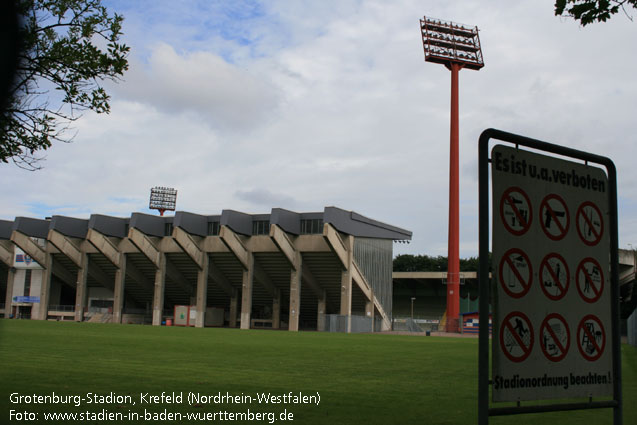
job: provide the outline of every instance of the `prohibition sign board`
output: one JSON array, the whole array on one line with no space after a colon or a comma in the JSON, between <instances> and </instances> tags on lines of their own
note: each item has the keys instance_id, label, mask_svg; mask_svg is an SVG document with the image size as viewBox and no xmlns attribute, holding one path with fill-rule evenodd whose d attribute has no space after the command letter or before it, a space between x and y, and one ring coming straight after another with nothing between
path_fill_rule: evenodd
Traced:
<instances>
[{"instance_id":1,"label":"prohibition sign board","mask_svg":"<svg viewBox=\"0 0 637 425\"><path fill-rule=\"evenodd\" d=\"M558 362L562 360L568 352L570 344L570 331L565 319L560 314L552 313L547 316L542 322L539 333L541 350L547 359L553 362Z\"/></svg>"},{"instance_id":2,"label":"prohibition sign board","mask_svg":"<svg viewBox=\"0 0 637 425\"><path fill-rule=\"evenodd\" d=\"M570 284L570 274L566 260L559 253L550 253L543 258L540 266L539 273L540 285L543 292L549 299L556 301L562 299L567 292Z\"/></svg>"},{"instance_id":3,"label":"prohibition sign board","mask_svg":"<svg viewBox=\"0 0 637 425\"><path fill-rule=\"evenodd\" d=\"M578 348L581 354L586 360L595 361L600 358L604 351L606 339L605 331L600 319L596 315L589 314L580 321L577 331L577 342Z\"/></svg>"},{"instance_id":4,"label":"prohibition sign board","mask_svg":"<svg viewBox=\"0 0 637 425\"><path fill-rule=\"evenodd\" d=\"M603 271L598 261L591 257L589 257L582 260L577 267L576 278L576 285L579 293L583 300L588 303L593 303L599 300L603 292L604 284L604 276Z\"/></svg>"},{"instance_id":5,"label":"prohibition sign board","mask_svg":"<svg viewBox=\"0 0 637 425\"><path fill-rule=\"evenodd\" d=\"M528 255L518 248L512 248L503 255L499 265L499 281L504 291L512 298L520 298L528 293L532 282L532 267Z\"/></svg>"},{"instance_id":6,"label":"prohibition sign board","mask_svg":"<svg viewBox=\"0 0 637 425\"><path fill-rule=\"evenodd\" d=\"M523 190L518 187L509 187L503 194L500 203L500 217L505 228L514 235L521 236L529 230L532 219L532 209L530 200L528 196Z\"/></svg>"},{"instance_id":7,"label":"prohibition sign board","mask_svg":"<svg viewBox=\"0 0 637 425\"><path fill-rule=\"evenodd\" d=\"M524 313L517 311L513 311L506 316L501 325L499 334L500 346L506 357L513 362L519 363L527 359L532 351L534 340L534 332L530 320Z\"/></svg>"},{"instance_id":8,"label":"prohibition sign board","mask_svg":"<svg viewBox=\"0 0 637 425\"><path fill-rule=\"evenodd\" d=\"M542 229L546 236L555 241L559 241L565 237L569 229L570 221L570 216L566 202L557 194L548 194L542 201L540 205L540 221Z\"/></svg>"},{"instance_id":9,"label":"prohibition sign board","mask_svg":"<svg viewBox=\"0 0 637 425\"><path fill-rule=\"evenodd\" d=\"M604 225L602 213L598 207L594 203L587 201L581 204L578 209L576 215L576 220L578 235L585 244L589 246L594 246L599 243L603 235Z\"/></svg>"}]
</instances>

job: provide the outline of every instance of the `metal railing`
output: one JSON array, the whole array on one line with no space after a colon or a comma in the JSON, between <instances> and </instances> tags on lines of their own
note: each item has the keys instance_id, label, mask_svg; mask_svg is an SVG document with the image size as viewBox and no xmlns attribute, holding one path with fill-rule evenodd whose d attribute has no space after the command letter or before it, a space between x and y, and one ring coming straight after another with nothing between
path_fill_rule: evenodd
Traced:
<instances>
[{"instance_id":1,"label":"metal railing","mask_svg":"<svg viewBox=\"0 0 637 425\"><path fill-rule=\"evenodd\" d=\"M348 332L348 322L349 324L349 332L354 333L365 333L373 331L373 322L371 317L354 315L349 316L345 315L329 314L324 315L325 325L324 330L328 332Z\"/></svg>"},{"instance_id":2,"label":"metal railing","mask_svg":"<svg viewBox=\"0 0 637 425\"><path fill-rule=\"evenodd\" d=\"M68 312L74 312L75 310L75 306L73 305L49 305L48 310L49 311Z\"/></svg>"}]
</instances>

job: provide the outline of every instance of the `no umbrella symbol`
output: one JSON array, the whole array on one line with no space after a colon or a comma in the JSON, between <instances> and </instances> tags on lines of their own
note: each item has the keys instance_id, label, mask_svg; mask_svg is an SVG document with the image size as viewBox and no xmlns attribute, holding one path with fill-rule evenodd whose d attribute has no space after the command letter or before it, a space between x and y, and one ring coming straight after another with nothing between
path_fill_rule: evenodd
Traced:
<instances>
[{"instance_id":1,"label":"no umbrella symbol","mask_svg":"<svg viewBox=\"0 0 637 425\"><path fill-rule=\"evenodd\" d=\"M570 344L570 334L568 326L565 319L557 313L553 313L548 315L543 321L540 328L540 340L542 352L548 360L555 362L561 361L567 354Z\"/></svg>"},{"instance_id":2,"label":"no umbrella symbol","mask_svg":"<svg viewBox=\"0 0 637 425\"><path fill-rule=\"evenodd\" d=\"M530 199L526 193L521 189L517 187L511 187L503 193L500 203L500 214L501 220L507 230L511 233L517 236L522 235L528 231L530 227L532 219L532 212Z\"/></svg>"},{"instance_id":3,"label":"no umbrella symbol","mask_svg":"<svg viewBox=\"0 0 637 425\"><path fill-rule=\"evenodd\" d=\"M603 292L604 284L604 276L602 268L594 258L589 257L582 260L577 267L576 278L577 289L584 302L593 303L599 300Z\"/></svg>"},{"instance_id":4,"label":"no umbrella symbol","mask_svg":"<svg viewBox=\"0 0 637 425\"><path fill-rule=\"evenodd\" d=\"M504 291L510 296L514 298L520 298L527 294L530 288L532 281L532 268L528 255L518 248L512 248L503 255L499 265L499 281Z\"/></svg>"},{"instance_id":5,"label":"no umbrella symbol","mask_svg":"<svg viewBox=\"0 0 637 425\"><path fill-rule=\"evenodd\" d=\"M584 243L589 246L594 246L601 240L604 228L603 218L600 210L596 205L589 201L586 201L580 205L577 211L576 218L577 228L578 234Z\"/></svg>"},{"instance_id":6,"label":"no umbrella symbol","mask_svg":"<svg viewBox=\"0 0 637 425\"><path fill-rule=\"evenodd\" d=\"M559 300L564 297L568 290L570 282L570 273L565 259L559 253L550 253L544 257L541 263L539 272L541 289L548 298L552 300Z\"/></svg>"},{"instance_id":7,"label":"no umbrella symbol","mask_svg":"<svg viewBox=\"0 0 637 425\"><path fill-rule=\"evenodd\" d=\"M530 320L524 313L515 311L505 317L500 328L499 338L501 349L507 358L515 363L524 361L530 354L532 350L534 341L534 332Z\"/></svg>"},{"instance_id":8,"label":"no umbrella symbol","mask_svg":"<svg viewBox=\"0 0 637 425\"><path fill-rule=\"evenodd\" d=\"M544 198L540 205L540 216L542 231L551 239L557 241L563 239L566 235L568 231L570 223L570 215L565 201L558 195L554 194L550 194Z\"/></svg>"},{"instance_id":9,"label":"no umbrella symbol","mask_svg":"<svg viewBox=\"0 0 637 425\"><path fill-rule=\"evenodd\" d=\"M595 361L599 359L603 353L605 346L606 338L604 329L600 319L594 315L586 315L578 325L577 336L578 349L584 358L590 361Z\"/></svg>"}]
</instances>

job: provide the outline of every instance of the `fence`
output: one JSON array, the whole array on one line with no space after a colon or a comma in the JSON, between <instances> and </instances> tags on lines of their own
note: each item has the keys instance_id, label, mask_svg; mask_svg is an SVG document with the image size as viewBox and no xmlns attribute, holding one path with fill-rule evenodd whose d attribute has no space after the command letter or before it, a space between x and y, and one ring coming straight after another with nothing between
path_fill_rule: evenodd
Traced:
<instances>
[{"instance_id":1,"label":"fence","mask_svg":"<svg viewBox=\"0 0 637 425\"><path fill-rule=\"evenodd\" d=\"M633 346L637 348L637 308L631 315L627 320L627 331L628 343Z\"/></svg>"},{"instance_id":2,"label":"fence","mask_svg":"<svg viewBox=\"0 0 637 425\"><path fill-rule=\"evenodd\" d=\"M380 320L377 320L378 324L372 327L373 321L371 317L352 315L351 316L331 314L324 315L325 324L324 331L331 332L347 332L348 328L348 317L350 324L350 333L361 333L372 332L374 328L380 329Z\"/></svg>"},{"instance_id":3,"label":"fence","mask_svg":"<svg viewBox=\"0 0 637 425\"><path fill-rule=\"evenodd\" d=\"M48 311L64 312L74 312L75 310L75 306L73 305L49 305Z\"/></svg>"},{"instance_id":4,"label":"fence","mask_svg":"<svg viewBox=\"0 0 637 425\"><path fill-rule=\"evenodd\" d=\"M413 319L409 318L395 318L393 321L393 331L414 332L424 332L424 331L420 324ZM428 330L432 330L428 326Z\"/></svg>"}]
</instances>

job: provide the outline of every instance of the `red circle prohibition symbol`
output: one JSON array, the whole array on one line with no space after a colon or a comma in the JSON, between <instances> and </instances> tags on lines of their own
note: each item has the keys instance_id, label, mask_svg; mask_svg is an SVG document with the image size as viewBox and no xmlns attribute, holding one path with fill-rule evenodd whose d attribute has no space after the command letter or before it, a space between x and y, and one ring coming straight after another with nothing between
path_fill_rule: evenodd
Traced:
<instances>
[{"instance_id":1,"label":"red circle prohibition symbol","mask_svg":"<svg viewBox=\"0 0 637 425\"><path fill-rule=\"evenodd\" d=\"M501 257L499 268L499 281L503 290L512 298L521 298L529 292L532 281L532 266L527 254L520 249L516 248L511 248ZM516 261L523 261L528 265L528 276L526 279L520 272L512 259L513 256L517 256ZM510 280L505 281L504 276L504 270L505 264L508 265L513 276ZM512 290L511 288L516 288L521 285L521 289L517 291Z\"/></svg>"},{"instance_id":2,"label":"red circle prohibition symbol","mask_svg":"<svg viewBox=\"0 0 637 425\"><path fill-rule=\"evenodd\" d=\"M518 187L509 187L503 194L500 203L500 217L502 222L507 230L514 235L521 236L529 230L532 220L532 208L530 200L527 194L523 190ZM513 215L511 224L507 222L504 210L506 204L511 208ZM519 208L517 204L523 203L525 200L529 210L525 213L524 209ZM513 194L519 194L522 198L516 198ZM518 225L513 224L517 222L521 228L517 229Z\"/></svg>"},{"instance_id":3,"label":"red circle prohibition symbol","mask_svg":"<svg viewBox=\"0 0 637 425\"><path fill-rule=\"evenodd\" d=\"M564 238L568 232L570 224L570 216L566 202L557 194L550 194L543 199L540 205L540 221L542 230L551 240L558 241ZM556 211L548 201L554 200L558 202L562 211ZM549 229L557 229L553 232Z\"/></svg>"},{"instance_id":4,"label":"red circle prohibition symbol","mask_svg":"<svg viewBox=\"0 0 637 425\"><path fill-rule=\"evenodd\" d=\"M577 329L577 343L580 353L586 360L595 361L599 359L603 353L605 346L606 339L605 335L605 331L600 319L594 315L590 314L581 319ZM596 330L595 324L600 329Z\"/></svg>"},{"instance_id":5,"label":"red circle prohibition symbol","mask_svg":"<svg viewBox=\"0 0 637 425\"><path fill-rule=\"evenodd\" d=\"M527 359L532 351L534 340L533 328L529 319L523 312L515 311L508 314L503 321L500 328L499 336L500 346L502 351L509 360L516 363L522 362ZM514 344L520 348L521 354L517 355L512 354L512 349L507 351L506 346L513 346ZM508 340L511 344L505 344L505 333L507 330L510 337ZM524 343L524 336L529 333L528 345ZM509 320L516 318L516 326L514 327ZM524 321L528 328L524 328Z\"/></svg>"},{"instance_id":6,"label":"red circle prohibition symbol","mask_svg":"<svg viewBox=\"0 0 637 425\"><path fill-rule=\"evenodd\" d=\"M576 225L579 236L583 243L589 246L594 246L599 243L603 235L604 225L602 214L599 208L593 203L589 201L585 201L579 206L576 215ZM584 209L589 206L592 210L589 216ZM597 222L593 216L592 212L596 213L599 221ZM595 224L599 225L599 229L596 229ZM579 221L581 217L583 221ZM585 229L581 229L583 225Z\"/></svg>"},{"instance_id":7,"label":"red circle prohibition symbol","mask_svg":"<svg viewBox=\"0 0 637 425\"><path fill-rule=\"evenodd\" d=\"M541 262L539 270L539 283L543 292L549 299L557 301L564 297L568 290L570 283L570 273L565 259L559 253L550 253L545 256ZM555 268L549 261L554 259L558 262ZM553 294L548 288L556 288ZM564 277L564 283L562 283L562 277Z\"/></svg>"},{"instance_id":8,"label":"red circle prohibition symbol","mask_svg":"<svg viewBox=\"0 0 637 425\"><path fill-rule=\"evenodd\" d=\"M587 257L580 262L577 268L576 275L576 285L579 293L583 300L588 303L593 303L599 300L603 292L604 286L604 273L598 261L591 257ZM586 267L586 263L594 265L590 273ZM595 275L599 275L599 287L596 286ZM592 295L587 295L588 293L592 293Z\"/></svg>"},{"instance_id":9,"label":"red circle prohibition symbol","mask_svg":"<svg viewBox=\"0 0 637 425\"><path fill-rule=\"evenodd\" d=\"M570 346L570 332L565 319L560 315L556 313L551 313L542 322L539 333L540 339L540 345L543 353L547 359L553 362L560 362L566 355ZM566 343L564 344L556 333L555 327L550 325L549 321L560 322L560 326L565 330L566 339Z\"/></svg>"}]
</instances>

